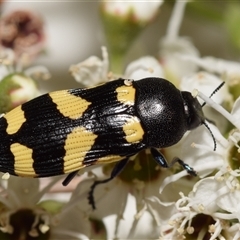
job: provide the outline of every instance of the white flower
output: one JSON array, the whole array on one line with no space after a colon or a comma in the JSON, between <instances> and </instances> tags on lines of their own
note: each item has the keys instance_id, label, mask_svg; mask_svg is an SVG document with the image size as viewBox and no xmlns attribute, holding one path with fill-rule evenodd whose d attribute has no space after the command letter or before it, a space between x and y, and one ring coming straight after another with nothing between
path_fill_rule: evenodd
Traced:
<instances>
[{"instance_id":1,"label":"white flower","mask_svg":"<svg viewBox=\"0 0 240 240\"><path fill-rule=\"evenodd\" d=\"M177 199L177 191L174 195L174 191L169 184L162 195L158 195L158 190L163 180L168 174L169 172L161 169L152 158L151 155L141 152L134 161L131 159L121 174L108 183L99 185L94 193L96 208L92 215L100 219L104 218L109 234L109 238L134 239L145 238L158 238L158 230L163 221L166 221L172 212L173 206L173 201ZM101 177L104 179L109 176L109 166L105 166L108 168L108 174ZM82 201L79 207L86 209L85 205ZM145 224L150 221L154 224Z\"/></svg>"},{"instance_id":2,"label":"white flower","mask_svg":"<svg viewBox=\"0 0 240 240\"><path fill-rule=\"evenodd\" d=\"M22 75L14 74L11 78L11 83L19 87L15 88L17 89L12 89L10 93L10 95L11 101L14 106L17 106L39 95L40 93L36 86L35 82L31 79Z\"/></svg>"},{"instance_id":3,"label":"white flower","mask_svg":"<svg viewBox=\"0 0 240 240\"><path fill-rule=\"evenodd\" d=\"M171 176L166 175L170 172L166 171L155 183L151 182L147 183L137 178L133 179L128 183L122 180L120 175L109 183L98 187L95 194L97 209L92 215L99 218L109 218L109 220L105 220L108 229L108 233L112 232L111 238L124 238L157 237L157 232L158 226L162 226L161 232L165 234L170 229L167 223L171 216L175 216L176 210L173 206L173 201L178 198L171 199L173 191L169 191L165 188L170 183L178 181L175 186L183 187L185 191L191 190L198 179L193 179L187 183L187 187L183 185L187 182L185 179L180 179L187 175L186 170ZM238 143L238 136L235 131L234 137L230 136L229 140L224 138L216 126L209 124L209 126L216 142L217 149L214 151L215 144L212 136L205 126L201 126L188 134L175 146L164 150L166 158L170 160L174 157L179 157L196 170L201 178L208 176L215 170L223 170L222 166L229 166L228 157L231 146L230 141L237 145ZM190 90L197 88L210 95L222 80L206 72L202 72L189 77L183 78L181 87L185 90ZM137 79L153 75L149 74L149 70L154 69L153 73L157 73L161 78L162 71L161 67L155 59L150 57L145 57L130 64L127 68L124 77ZM216 102L221 103L231 97L225 87L216 94ZM196 216L196 212L190 213L188 212L183 214L184 222L178 230L178 232L184 231L184 224ZM231 119L234 119L238 114L240 108L238 101L234 105L232 115L228 113ZM142 224L145 221L155 221L156 227ZM88 209L85 203L81 202L81 208ZM161 196L155 196L160 186ZM129 220L123 221L122 219L126 215ZM134 173L128 173L127 176L134 176ZM158 212L164 212L166 215L159 215ZM192 229L190 226L187 230L190 233ZM121 202L121 209L117 208ZM177 189L173 193L178 194ZM211 229L212 232L219 232ZM204 97L202 101L207 101ZM217 224L216 229L220 229ZM239 121L235 118L234 122ZM198 94L202 98L201 93ZM172 151L175 147L176 151ZM214 212L214 209L210 211Z\"/></svg>"},{"instance_id":4,"label":"white flower","mask_svg":"<svg viewBox=\"0 0 240 240\"><path fill-rule=\"evenodd\" d=\"M30 64L43 50L46 42L46 36L44 31L43 22L40 16L32 12L24 10L13 11L2 15L0 21L0 33L1 31L0 40L0 44L5 47L13 49L15 53L16 59L21 58L22 63L26 66Z\"/></svg>"},{"instance_id":5,"label":"white flower","mask_svg":"<svg viewBox=\"0 0 240 240\"><path fill-rule=\"evenodd\" d=\"M49 71L43 66L38 66L30 67L26 69L22 69L23 64L22 57L17 59L13 50L5 48L1 48L0 51L0 112L3 113L7 112L11 110L15 107L40 95L40 92L38 88L36 83L33 78L38 78L46 80L50 77Z\"/></svg>"},{"instance_id":6,"label":"white flower","mask_svg":"<svg viewBox=\"0 0 240 240\"><path fill-rule=\"evenodd\" d=\"M183 37L179 37L170 41L168 38L165 38L161 39L160 44L160 53L159 51L160 62L161 62L168 79L169 79L177 83L183 76L196 72L197 68L196 64L192 63L187 63L181 60L179 56L183 54L185 55L185 54L197 56L199 55L198 51L193 45L189 39Z\"/></svg>"},{"instance_id":7,"label":"white flower","mask_svg":"<svg viewBox=\"0 0 240 240\"><path fill-rule=\"evenodd\" d=\"M2 189L0 196L0 200L2 208L0 215L0 230L1 234L10 234L13 238L18 239L23 237L27 240L30 236L35 238L36 240L40 238L49 239L83 239L87 239L87 234L89 234L90 225L83 213L76 208L76 204L73 206L71 202L65 204L59 201L50 201L40 202L43 197L60 178L56 178L40 191L39 179L22 178L11 176L6 188L2 182ZM67 207L69 211L62 211ZM69 219L74 219L74 221L69 222ZM81 198L79 195L79 201Z\"/></svg>"},{"instance_id":8,"label":"white flower","mask_svg":"<svg viewBox=\"0 0 240 240\"><path fill-rule=\"evenodd\" d=\"M239 120L240 118L238 114L240 110L240 97L236 100L233 106L232 110L232 114L231 114L222 107L214 102L211 98L209 98L204 94L201 92L197 92L197 96L198 96L203 100L210 106L221 114L230 122L238 129L240 129L240 124Z\"/></svg>"},{"instance_id":9,"label":"white flower","mask_svg":"<svg viewBox=\"0 0 240 240\"><path fill-rule=\"evenodd\" d=\"M114 0L112 1L102 1L103 7L105 12L112 15L125 17L129 15L133 15L135 20L138 21L145 21L143 22L149 21L155 16L158 10L158 9L164 1L163 0L149 1L151 2L141 1L133 2L135 1L122 1L124 2Z\"/></svg>"},{"instance_id":10,"label":"white flower","mask_svg":"<svg viewBox=\"0 0 240 240\"><path fill-rule=\"evenodd\" d=\"M239 83L240 79L240 63L238 62L223 60L225 59L216 58L209 56L201 58L189 55L183 55L179 56L183 61L194 63L198 66L209 72L214 73L221 74L230 86Z\"/></svg>"},{"instance_id":11,"label":"white flower","mask_svg":"<svg viewBox=\"0 0 240 240\"><path fill-rule=\"evenodd\" d=\"M0 48L0 81L7 75L9 74L9 71L11 71L14 61L15 57L14 51L10 49L6 49Z\"/></svg>"},{"instance_id":12,"label":"white flower","mask_svg":"<svg viewBox=\"0 0 240 240\"><path fill-rule=\"evenodd\" d=\"M137 80L147 77L164 77L164 76L163 70L159 62L154 57L148 56L144 56L146 57L143 57L130 63L126 68L124 76L127 78Z\"/></svg>"},{"instance_id":13,"label":"white flower","mask_svg":"<svg viewBox=\"0 0 240 240\"><path fill-rule=\"evenodd\" d=\"M9 111L16 107L17 106L22 104L38 96L40 93L38 89L36 84L33 79L26 76L22 74L16 74L11 74L5 77L0 83L0 112L4 113Z\"/></svg>"},{"instance_id":14,"label":"white flower","mask_svg":"<svg viewBox=\"0 0 240 240\"><path fill-rule=\"evenodd\" d=\"M115 78L120 77L112 73L108 73L109 66L109 62L107 50L105 47L102 47L103 60L100 60L97 56L92 56L84 61L76 65L71 65L70 70L71 74L73 75L76 81L82 84L87 87L96 85L100 83L106 82ZM122 76L125 78L137 80L141 79L145 77L164 77L163 71L161 66L157 60L153 57L149 56L146 56L141 58L130 63L127 67L125 72Z\"/></svg>"},{"instance_id":15,"label":"white flower","mask_svg":"<svg viewBox=\"0 0 240 240\"><path fill-rule=\"evenodd\" d=\"M210 235L210 240L212 240L223 237L222 234L225 230L228 235L232 235L231 239L238 239L240 235L239 225L240 215L240 206L239 202L240 194L239 182L237 178L240 172L239 171L231 171L227 167L223 173L224 166L214 177L208 177L197 182L187 197L180 193L181 197L176 203L176 211L170 219L168 225L162 226L161 235L163 237L172 239L178 237L187 233L191 234L195 233L194 237L198 240L200 236L205 236ZM213 223L203 220L194 226L194 219L198 219L198 216L205 216L207 221L207 217L212 218Z\"/></svg>"},{"instance_id":16,"label":"white flower","mask_svg":"<svg viewBox=\"0 0 240 240\"><path fill-rule=\"evenodd\" d=\"M221 134L218 129L213 125L208 124L216 141L216 151L214 151L214 144L213 139L211 135L205 126L201 126L185 135L179 143L172 147L164 149L164 152L167 159L171 159L176 156L178 157L190 166L197 172L198 176L202 178L212 173L216 169L220 169L227 160L228 153L226 150L229 146L228 142ZM174 182L185 176L188 176L188 173L184 170L173 175L166 177L160 187L160 194L163 190L169 183ZM192 178L192 184L199 179L196 178Z\"/></svg>"},{"instance_id":17,"label":"white flower","mask_svg":"<svg viewBox=\"0 0 240 240\"><path fill-rule=\"evenodd\" d=\"M228 239L238 239L240 235L239 225L240 217L240 206L239 202L240 194L240 185L238 179L240 175L239 165L240 139L240 131L239 126L229 134L228 140L223 137L215 126L209 125L217 143L216 151L211 150L210 143L210 137L206 136L207 132L202 126L186 135L179 144L183 150L181 155L182 159L196 170L202 179L195 183L190 193L186 196L181 193L181 198L176 203L175 213L171 216L168 223L161 226L161 237L164 239L173 239L181 236L183 239L187 233L193 238L198 239L204 236L211 240L220 239L224 236L228 236ZM214 108L217 106L218 111L226 116L233 124L239 122L240 102L240 98L235 102L231 114L215 103L213 105L212 100L204 97L205 101L209 101ZM184 171L165 178L161 186L160 193L166 185L186 175ZM213 170L218 172L213 176L207 177ZM191 152L188 148L193 143L194 148Z\"/></svg>"},{"instance_id":18,"label":"white flower","mask_svg":"<svg viewBox=\"0 0 240 240\"><path fill-rule=\"evenodd\" d=\"M178 156L197 171L198 175L203 178L208 175L216 169L220 170L222 166L229 165L229 156L232 146L235 145L239 148L240 134L239 114L240 110L240 97L234 104L233 109L231 114L200 92L199 91L199 96L218 111L222 114L233 124L238 128L234 131L232 131L227 139L224 138L217 127L209 124L209 127L216 141L216 152L214 149L213 139L209 132L204 126L199 127L189 133L177 144L173 148L181 149ZM173 175L166 178L160 188L160 192L164 189L166 185L183 177L187 175L186 170L181 172ZM165 154L168 160L172 156L167 150ZM192 148L188 147L192 146Z\"/></svg>"},{"instance_id":19,"label":"white flower","mask_svg":"<svg viewBox=\"0 0 240 240\"><path fill-rule=\"evenodd\" d=\"M43 66L34 66L23 69L23 66L25 66L25 58L24 60L25 55L24 54L19 58L16 57L16 55L12 49L2 47L1 49L0 47L0 81L5 77L11 74L16 73L22 73L27 76L29 77L38 78L45 80L49 79L51 76L47 68Z\"/></svg>"},{"instance_id":20,"label":"white flower","mask_svg":"<svg viewBox=\"0 0 240 240\"><path fill-rule=\"evenodd\" d=\"M199 91L204 93L205 95L210 96L215 89L223 82L223 80L215 75L212 74L207 72L199 72L186 76L183 77L180 82L179 88L182 90L192 92L195 88ZM221 104L224 102L232 102L232 97L228 90L227 86L223 85L212 97L212 98L217 104Z\"/></svg>"},{"instance_id":21,"label":"white flower","mask_svg":"<svg viewBox=\"0 0 240 240\"><path fill-rule=\"evenodd\" d=\"M196 71L197 67L195 63L186 63L180 60L179 56L184 55L199 56L199 52L189 39L186 37L179 37L178 34L181 22L183 17L185 6L187 1L178 0L175 4L171 18L169 22L166 36L160 40L159 47L160 51L159 52L160 61L162 64L167 78L173 82L177 85L179 80L186 74L190 74Z\"/></svg>"},{"instance_id":22,"label":"white flower","mask_svg":"<svg viewBox=\"0 0 240 240\"><path fill-rule=\"evenodd\" d=\"M108 72L109 70L109 64L108 53L106 47L102 47L102 54L103 60L102 60L95 56L92 56L87 59L86 60L75 65L72 65L69 70L70 72L77 82L81 83L85 86L93 86L103 82L105 82L109 80Z\"/></svg>"},{"instance_id":23,"label":"white flower","mask_svg":"<svg viewBox=\"0 0 240 240\"><path fill-rule=\"evenodd\" d=\"M238 98L234 104L231 114L227 112L224 108L214 102L210 99L206 97L203 93L199 92L199 96L204 100L228 119L236 128L234 131L230 132L228 139L225 139L220 132L214 125L210 125L211 132L216 140L216 151L213 150L213 140L211 136L207 130L202 126L192 131L186 136L175 146L172 148L176 147L181 150L179 157L185 161L188 164L195 169L200 177L204 177L210 174L215 169L221 170L221 166L229 166L231 163L231 150L234 145L236 146L239 153L240 131L239 117L240 107L240 98ZM181 172L173 175L166 178L160 188L160 193L164 189L166 185L183 177L187 175L186 170ZM169 157L168 150L165 155ZM193 147L191 151L190 145Z\"/></svg>"},{"instance_id":24,"label":"white flower","mask_svg":"<svg viewBox=\"0 0 240 240\"><path fill-rule=\"evenodd\" d=\"M219 85L223 83L222 79L210 73L206 72L199 72L183 77L180 82L179 88L182 90L192 92L195 88L199 91L204 93L205 95L210 96ZM220 130L223 134L225 132L228 126L227 120L219 113L215 111L207 104L203 107L203 111L206 118L213 121L215 124ZM212 99L218 104L224 104L230 106L233 104L233 100L232 95L228 92L228 87L225 83L214 95L213 93ZM202 99L199 99L199 103L203 103Z\"/></svg>"}]
</instances>

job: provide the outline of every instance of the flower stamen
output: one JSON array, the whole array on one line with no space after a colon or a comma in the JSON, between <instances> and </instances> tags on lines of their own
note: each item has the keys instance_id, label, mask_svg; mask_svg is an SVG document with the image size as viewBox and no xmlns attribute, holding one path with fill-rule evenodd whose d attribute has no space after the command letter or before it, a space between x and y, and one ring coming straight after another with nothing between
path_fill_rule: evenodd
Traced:
<instances>
[{"instance_id":1,"label":"flower stamen","mask_svg":"<svg viewBox=\"0 0 240 240\"><path fill-rule=\"evenodd\" d=\"M8 180L10 178L10 174L7 172L3 174L2 179L4 180Z\"/></svg>"},{"instance_id":2,"label":"flower stamen","mask_svg":"<svg viewBox=\"0 0 240 240\"><path fill-rule=\"evenodd\" d=\"M195 143L194 141L191 145L191 147L199 149L208 151L212 151L212 148L209 146L204 145Z\"/></svg>"},{"instance_id":3,"label":"flower stamen","mask_svg":"<svg viewBox=\"0 0 240 240\"><path fill-rule=\"evenodd\" d=\"M220 105L219 105L212 100L212 99L207 97L207 96L200 92L198 92L198 96L203 100L210 106L213 108L225 117L229 121L235 126L239 129L240 129L240 124L238 120L239 119L234 118L234 116L232 115L227 111Z\"/></svg>"}]
</instances>

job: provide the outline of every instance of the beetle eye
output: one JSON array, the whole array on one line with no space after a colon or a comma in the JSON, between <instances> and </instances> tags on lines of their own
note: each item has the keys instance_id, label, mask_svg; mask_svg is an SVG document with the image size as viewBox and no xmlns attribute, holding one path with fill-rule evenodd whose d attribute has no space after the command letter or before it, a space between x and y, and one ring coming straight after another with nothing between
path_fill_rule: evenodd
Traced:
<instances>
[{"instance_id":1,"label":"beetle eye","mask_svg":"<svg viewBox=\"0 0 240 240\"><path fill-rule=\"evenodd\" d=\"M192 130L192 129L196 128L202 124L205 119L201 106L197 99L192 97L192 95L188 92L182 91L182 95L184 100L184 108L187 119L188 126L188 130Z\"/></svg>"}]
</instances>

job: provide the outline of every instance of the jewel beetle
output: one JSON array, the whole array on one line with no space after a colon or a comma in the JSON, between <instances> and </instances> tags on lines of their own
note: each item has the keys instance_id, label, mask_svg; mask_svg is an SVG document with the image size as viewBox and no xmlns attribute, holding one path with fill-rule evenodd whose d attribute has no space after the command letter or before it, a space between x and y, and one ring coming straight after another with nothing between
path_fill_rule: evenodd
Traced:
<instances>
[{"instance_id":1,"label":"jewel beetle","mask_svg":"<svg viewBox=\"0 0 240 240\"><path fill-rule=\"evenodd\" d=\"M96 185L109 181L119 174L128 161L129 157L144 149L150 148L153 157L160 166L167 168L177 162L190 174L196 176L195 171L177 157L169 164L157 148L164 148L174 145L182 138L186 131L194 129L206 122L200 103L188 92L179 90L170 82L161 78L145 78L137 81L126 79L117 79L95 87L84 89L80 88L53 92L40 96L17 107L0 118L0 171L13 175L25 177L46 177L64 174L68 174L62 185L67 185L80 169L91 165L117 162L109 178L102 181L95 181L90 190L89 199L90 204L95 208L93 193Z\"/></svg>"}]
</instances>

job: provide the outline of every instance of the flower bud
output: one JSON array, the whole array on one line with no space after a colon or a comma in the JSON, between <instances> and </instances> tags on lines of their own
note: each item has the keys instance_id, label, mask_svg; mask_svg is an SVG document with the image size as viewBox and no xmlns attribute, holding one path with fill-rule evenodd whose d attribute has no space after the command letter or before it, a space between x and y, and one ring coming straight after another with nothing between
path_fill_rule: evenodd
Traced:
<instances>
[{"instance_id":1,"label":"flower bud","mask_svg":"<svg viewBox=\"0 0 240 240\"><path fill-rule=\"evenodd\" d=\"M3 16L0 22L0 44L4 47L13 49L17 57L24 57L24 59L28 61L35 57L42 51L44 46L45 38L43 30L43 23L41 19L36 15L28 11L15 11L7 15ZM24 53L24 56L21 55ZM28 64L28 62L25 63ZM27 59L26 57L27 54Z\"/></svg>"},{"instance_id":2,"label":"flower bud","mask_svg":"<svg viewBox=\"0 0 240 240\"><path fill-rule=\"evenodd\" d=\"M105 34L108 45L109 52L112 65L112 71L116 73L121 73L123 66L123 58L133 42L139 35L146 26L154 17L157 13L159 6L164 2L160 0L153 2L135 2L129 1L125 2L113 1L102 1L101 9L101 13L103 24L105 30Z\"/></svg>"},{"instance_id":3,"label":"flower bud","mask_svg":"<svg viewBox=\"0 0 240 240\"><path fill-rule=\"evenodd\" d=\"M39 95L39 92L35 83L34 80L20 73L15 73L13 74L7 75L0 83L0 112L3 113L7 112L19 105L20 105Z\"/></svg>"}]
</instances>

